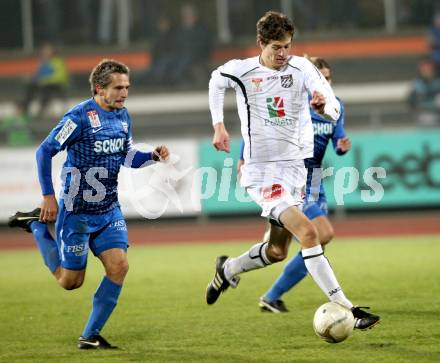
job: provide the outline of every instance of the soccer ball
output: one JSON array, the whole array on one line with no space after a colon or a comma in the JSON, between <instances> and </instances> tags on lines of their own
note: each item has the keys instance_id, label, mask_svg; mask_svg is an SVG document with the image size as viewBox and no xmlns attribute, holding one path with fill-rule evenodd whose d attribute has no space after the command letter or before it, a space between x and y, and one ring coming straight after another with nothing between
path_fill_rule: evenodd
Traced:
<instances>
[{"instance_id":1,"label":"soccer ball","mask_svg":"<svg viewBox=\"0 0 440 363\"><path fill-rule=\"evenodd\" d=\"M335 302L329 302L320 306L316 311L314 316L313 325L315 333L322 339L329 343L338 343L343 341L351 335L355 324L355 320L351 310Z\"/></svg>"}]
</instances>

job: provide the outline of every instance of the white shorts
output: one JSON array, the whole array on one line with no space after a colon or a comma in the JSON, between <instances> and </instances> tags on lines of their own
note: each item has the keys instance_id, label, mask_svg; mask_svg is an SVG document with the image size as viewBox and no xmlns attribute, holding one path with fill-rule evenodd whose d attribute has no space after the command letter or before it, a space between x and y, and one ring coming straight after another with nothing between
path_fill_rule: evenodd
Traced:
<instances>
[{"instance_id":1,"label":"white shorts","mask_svg":"<svg viewBox=\"0 0 440 363\"><path fill-rule=\"evenodd\" d=\"M261 216L273 218L278 222L281 213L291 206L296 206L301 209L304 201L307 172L303 160L292 160L288 161L284 161L261 163L244 164L241 170L241 178L240 183L246 190L250 196L262 209Z\"/></svg>"}]
</instances>

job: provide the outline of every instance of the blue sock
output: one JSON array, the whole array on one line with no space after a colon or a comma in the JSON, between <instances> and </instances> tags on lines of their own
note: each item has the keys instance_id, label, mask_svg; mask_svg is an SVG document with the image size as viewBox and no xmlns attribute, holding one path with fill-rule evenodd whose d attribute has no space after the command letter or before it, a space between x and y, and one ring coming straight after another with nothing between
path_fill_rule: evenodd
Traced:
<instances>
[{"instance_id":1,"label":"blue sock","mask_svg":"<svg viewBox=\"0 0 440 363\"><path fill-rule=\"evenodd\" d=\"M265 295L265 297L270 301L274 301L280 299L280 297L298 283L306 276L308 272L300 251L296 256L289 261L286 265L283 272Z\"/></svg>"},{"instance_id":2,"label":"blue sock","mask_svg":"<svg viewBox=\"0 0 440 363\"><path fill-rule=\"evenodd\" d=\"M88 338L93 335L98 335L107 321L116 305L122 286L115 283L106 277L104 277L94 296L92 311L86 326L82 334L83 337Z\"/></svg>"},{"instance_id":3,"label":"blue sock","mask_svg":"<svg viewBox=\"0 0 440 363\"><path fill-rule=\"evenodd\" d=\"M33 221L30 226L35 239L45 264L49 269L53 273L61 263L60 260L58 247L56 242L51 235L48 230L47 224L36 221Z\"/></svg>"}]
</instances>

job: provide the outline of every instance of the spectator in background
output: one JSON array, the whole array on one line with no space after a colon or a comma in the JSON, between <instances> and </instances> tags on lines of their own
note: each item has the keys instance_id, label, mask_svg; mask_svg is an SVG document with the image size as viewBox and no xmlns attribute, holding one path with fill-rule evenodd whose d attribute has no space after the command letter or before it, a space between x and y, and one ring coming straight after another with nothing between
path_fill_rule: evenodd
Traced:
<instances>
[{"instance_id":1,"label":"spectator in background","mask_svg":"<svg viewBox=\"0 0 440 363\"><path fill-rule=\"evenodd\" d=\"M416 111L418 123L422 126L430 126L439 125L440 117L440 79L436 71L434 63L430 57L426 56L419 61L418 68L418 76L412 83L409 98L409 103L412 109Z\"/></svg>"},{"instance_id":2,"label":"spectator in background","mask_svg":"<svg viewBox=\"0 0 440 363\"><path fill-rule=\"evenodd\" d=\"M23 112L29 115L29 107L32 101L38 96L40 97L40 108L38 114L43 116L47 106L52 99L57 98L65 99L66 91L69 82L68 71L62 58L56 54L54 47L49 43L42 46L40 55L41 59L37 70L27 88L25 98L22 105Z\"/></svg>"},{"instance_id":3,"label":"spectator in background","mask_svg":"<svg viewBox=\"0 0 440 363\"><path fill-rule=\"evenodd\" d=\"M178 46L177 50L179 54L173 67L170 74L170 78L171 82L179 84L187 82L203 81L208 75L208 70L211 51L211 35L208 28L201 21L195 7L190 4L184 4L181 9L181 21L180 26L177 30L177 34L176 38Z\"/></svg>"},{"instance_id":4,"label":"spectator in background","mask_svg":"<svg viewBox=\"0 0 440 363\"><path fill-rule=\"evenodd\" d=\"M171 75L173 72L175 65L179 59L179 45L176 38L177 34L172 28L170 19L162 15L157 21L156 27L156 31L153 38L150 50L152 60L151 65L143 79L146 83L153 85L169 84L172 82Z\"/></svg>"},{"instance_id":5,"label":"spectator in background","mask_svg":"<svg viewBox=\"0 0 440 363\"><path fill-rule=\"evenodd\" d=\"M438 9L435 13L433 20L433 24L429 32L429 40L432 51L432 58L435 64L437 73L440 72L440 9Z\"/></svg>"}]
</instances>

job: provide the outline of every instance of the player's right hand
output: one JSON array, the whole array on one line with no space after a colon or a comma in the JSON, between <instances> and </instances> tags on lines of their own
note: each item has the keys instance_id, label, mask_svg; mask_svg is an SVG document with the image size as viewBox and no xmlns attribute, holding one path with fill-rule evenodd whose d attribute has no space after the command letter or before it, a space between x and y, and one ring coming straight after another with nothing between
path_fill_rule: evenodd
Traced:
<instances>
[{"instance_id":1,"label":"player's right hand","mask_svg":"<svg viewBox=\"0 0 440 363\"><path fill-rule=\"evenodd\" d=\"M318 91L314 91L312 95L312 99L310 101L310 105L314 111L315 111L320 114L323 114L325 109L326 101L325 97L319 92Z\"/></svg>"},{"instance_id":2,"label":"player's right hand","mask_svg":"<svg viewBox=\"0 0 440 363\"><path fill-rule=\"evenodd\" d=\"M49 222L55 222L57 216L58 208L58 204L55 195L51 194L53 195L47 195L43 196L43 200L41 206L41 210L39 220L46 223Z\"/></svg>"},{"instance_id":3,"label":"player's right hand","mask_svg":"<svg viewBox=\"0 0 440 363\"><path fill-rule=\"evenodd\" d=\"M213 139L213 144L216 149L216 150L221 151L230 152L230 138L228 133L223 123L218 123L214 125L214 127L215 131Z\"/></svg>"}]
</instances>

